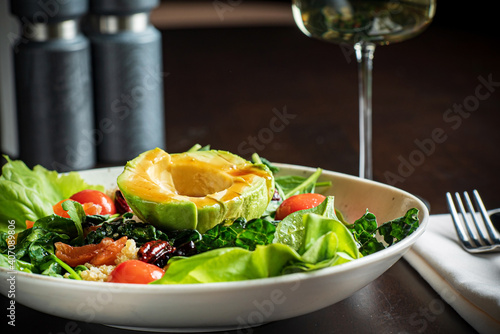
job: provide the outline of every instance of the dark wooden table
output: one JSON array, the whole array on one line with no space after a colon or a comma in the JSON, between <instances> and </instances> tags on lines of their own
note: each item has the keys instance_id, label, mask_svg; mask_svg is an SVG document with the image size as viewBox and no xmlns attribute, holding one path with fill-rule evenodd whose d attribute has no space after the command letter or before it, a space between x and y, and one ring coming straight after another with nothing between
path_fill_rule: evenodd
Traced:
<instances>
[{"instance_id":1,"label":"dark wooden table","mask_svg":"<svg viewBox=\"0 0 500 334\"><path fill-rule=\"evenodd\" d=\"M352 54L336 46L309 39L291 25L285 26L221 29L184 29L164 31L165 103L167 138L166 149L171 152L184 151L196 143L230 151L248 157L253 150L272 161L318 167L354 175L358 174L358 128L356 63ZM489 208L500 205L499 151L500 139L500 48L497 37L449 29L434 24L422 35L405 43L377 48L374 64L373 122L374 180L391 184L420 196L429 201L433 214L446 212L445 192L478 189ZM250 329L229 332L239 333L474 333L473 329L402 259L379 278L346 300L311 314ZM18 305L15 332L58 333L125 333L125 331L100 325L73 321L43 314ZM8 299L1 297L2 310L6 310ZM275 119L277 114L281 115L281 124Z\"/></svg>"}]
</instances>

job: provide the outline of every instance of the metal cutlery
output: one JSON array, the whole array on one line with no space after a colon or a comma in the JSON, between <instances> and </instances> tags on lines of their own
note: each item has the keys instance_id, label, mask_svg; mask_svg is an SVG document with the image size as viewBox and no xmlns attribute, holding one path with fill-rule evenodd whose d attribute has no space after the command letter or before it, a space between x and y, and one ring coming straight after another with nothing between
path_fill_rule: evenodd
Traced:
<instances>
[{"instance_id":1,"label":"metal cutlery","mask_svg":"<svg viewBox=\"0 0 500 334\"><path fill-rule=\"evenodd\" d=\"M479 253L496 251L500 251L500 238L499 234L495 229L488 214L477 190L473 190L473 196L477 211L474 207L468 193L464 191L463 195L464 201L462 201L460 194L456 192L453 199L451 193L446 193L448 207L452 217L460 243L465 250L471 253ZM455 205L455 201L458 207L459 214Z\"/></svg>"}]
</instances>

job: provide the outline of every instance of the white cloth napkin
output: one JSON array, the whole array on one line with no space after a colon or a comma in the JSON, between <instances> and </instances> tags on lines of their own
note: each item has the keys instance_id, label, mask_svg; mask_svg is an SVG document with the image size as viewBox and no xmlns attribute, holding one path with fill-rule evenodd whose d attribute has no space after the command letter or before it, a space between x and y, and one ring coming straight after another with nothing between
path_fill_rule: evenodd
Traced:
<instances>
[{"instance_id":1,"label":"white cloth napkin","mask_svg":"<svg viewBox=\"0 0 500 334\"><path fill-rule=\"evenodd\" d=\"M404 257L437 292L450 305L473 327L480 333L500 333L500 253L488 253L477 255L473 255L465 251L459 243L450 214L430 215L427 228L425 232Z\"/></svg>"}]
</instances>

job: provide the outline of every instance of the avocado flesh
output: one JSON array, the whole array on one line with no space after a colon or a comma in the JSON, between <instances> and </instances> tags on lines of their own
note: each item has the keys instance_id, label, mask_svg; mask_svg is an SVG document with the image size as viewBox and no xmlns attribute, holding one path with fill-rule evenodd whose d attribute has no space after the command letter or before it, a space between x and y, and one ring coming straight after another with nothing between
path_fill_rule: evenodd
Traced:
<instances>
[{"instance_id":1,"label":"avocado flesh","mask_svg":"<svg viewBox=\"0 0 500 334\"><path fill-rule=\"evenodd\" d=\"M164 230L197 229L201 234L223 221L243 217L250 220L261 216L272 198L274 190L274 180L272 174L265 165L252 163L232 153L214 150L169 154L157 148L143 153L127 163L117 180L118 186L135 214L144 221Z\"/></svg>"}]
</instances>

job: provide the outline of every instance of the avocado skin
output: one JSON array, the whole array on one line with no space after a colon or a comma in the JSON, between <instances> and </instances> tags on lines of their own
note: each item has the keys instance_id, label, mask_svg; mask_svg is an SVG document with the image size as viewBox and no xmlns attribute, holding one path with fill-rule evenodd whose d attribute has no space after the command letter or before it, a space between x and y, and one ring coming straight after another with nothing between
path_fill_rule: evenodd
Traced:
<instances>
[{"instance_id":1,"label":"avocado skin","mask_svg":"<svg viewBox=\"0 0 500 334\"><path fill-rule=\"evenodd\" d=\"M118 186L127 202L135 214L143 221L151 224L165 231L191 229L197 229L201 234L223 221L230 221L240 217L251 219L260 217L267 207L274 193L274 179L268 167L262 164L253 164L238 156L228 152L215 150L207 151L200 151L199 157L205 164L208 157L212 155L220 164L220 160L227 160L227 164L246 171L257 175L250 186L244 189L243 193L224 202L209 195L205 197L212 200L208 205L198 206L187 196L174 196L168 200L157 200L145 199L137 193L129 180L130 175L141 168L141 163L146 162L151 165L155 163L143 160L152 157L168 155L169 154L157 148L143 153L136 158L128 162L124 170L117 180ZM187 158L196 162L197 155L196 152L171 154L172 161ZM148 192L154 192L154 188ZM216 162L215 167L219 167Z\"/></svg>"}]
</instances>

